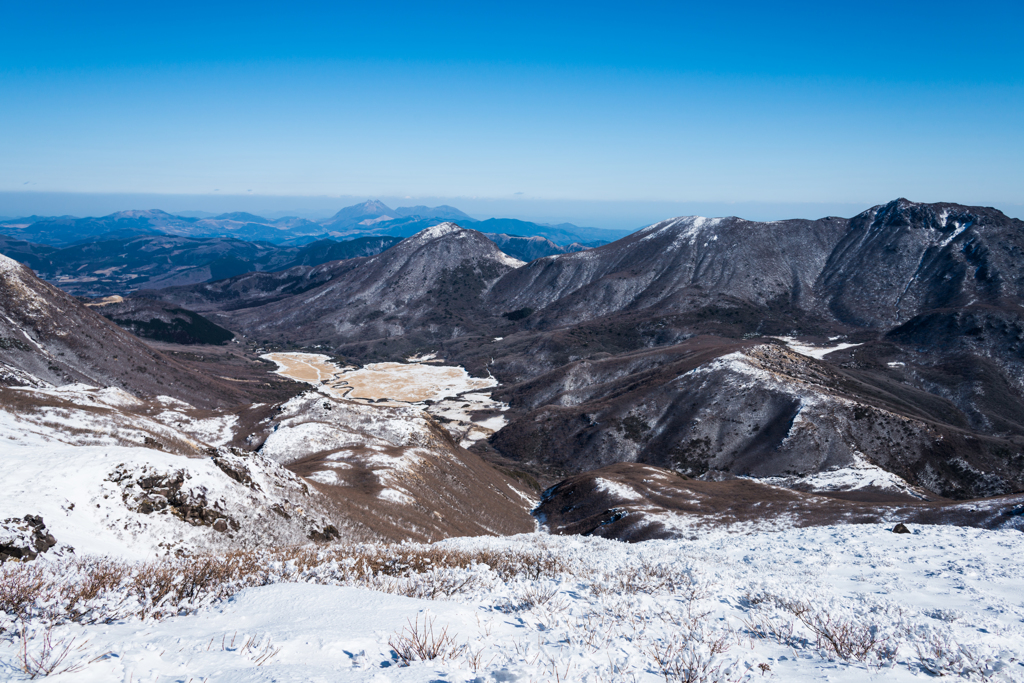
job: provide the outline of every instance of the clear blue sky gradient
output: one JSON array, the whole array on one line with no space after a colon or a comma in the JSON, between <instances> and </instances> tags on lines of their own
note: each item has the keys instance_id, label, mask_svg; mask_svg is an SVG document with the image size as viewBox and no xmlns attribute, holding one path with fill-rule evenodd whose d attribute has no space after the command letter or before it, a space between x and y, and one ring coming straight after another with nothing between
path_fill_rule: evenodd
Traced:
<instances>
[{"instance_id":1,"label":"clear blue sky gradient","mask_svg":"<svg viewBox=\"0 0 1024 683\"><path fill-rule=\"evenodd\" d=\"M97 3L1 2L4 29L0 38L0 195L9 198L28 192L259 196L332 197L387 197L469 202L524 202L521 206L577 207L600 218L600 206L822 205L867 206L897 198L993 205L1019 216L1024 196L1024 2L964 3L422 3ZM606 227L636 227L642 212L606 221Z\"/></svg>"}]
</instances>

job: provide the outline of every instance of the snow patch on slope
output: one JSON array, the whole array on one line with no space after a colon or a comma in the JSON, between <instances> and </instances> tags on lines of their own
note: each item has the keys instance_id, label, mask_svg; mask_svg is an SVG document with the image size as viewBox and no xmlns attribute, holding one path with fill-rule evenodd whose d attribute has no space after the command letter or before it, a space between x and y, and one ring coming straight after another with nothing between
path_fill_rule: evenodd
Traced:
<instances>
[{"instance_id":1,"label":"snow patch on slope","mask_svg":"<svg viewBox=\"0 0 1024 683\"><path fill-rule=\"evenodd\" d=\"M714 228L722 222L723 218L708 218L700 216L688 216L668 220L652 225L637 232L645 236L640 241L646 241L667 233L675 233L674 244L681 244L686 242L693 243L705 228Z\"/></svg>"},{"instance_id":2,"label":"snow patch on slope","mask_svg":"<svg viewBox=\"0 0 1024 683\"><path fill-rule=\"evenodd\" d=\"M838 468L801 477L771 477L756 479L762 483L790 488L804 488L808 490L820 492L839 491L851 491L872 488L903 493L924 500L929 499L905 480L896 475L868 462L864 455L858 452L856 461L848 467Z\"/></svg>"},{"instance_id":3,"label":"snow patch on slope","mask_svg":"<svg viewBox=\"0 0 1024 683\"><path fill-rule=\"evenodd\" d=\"M825 356L831 353L849 348L853 348L862 345L861 343L842 343L826 347L819 347L801 343L793 337L778 336L774 338L784 342L790 349L799 354L820 360Z\"/></svg>"},{"instance_id":4,"label":"snow patch on slope","mask_svg":"<svg viewBox=\"0 0 1024 683\"><path fill-rule=\"evenodd\" d=\"M294 520L289 523L270 508L283 505L298 520L301 516L289 499L299 501L311 511L317 509L316 494L291 473L259 457L226 456L231 465L246 473L253 485L246 486L226 474L211 458L187 458L144 448L7 445L0 452L0 466L4 473L4 495L0 497L0 518L40 515L59 542L72 545L77 552L143 559L180 550L196 550L259 545L276 538L281 542L302 542L307 540ZM172 506L146 513L134 497L147 490L130 484L150 478L181 479L181 495L195 506L200 504L229 524L222 532L213 528L214 518L199 524L186 522L172 514ZM164 487L151 493L157 507L171 496Z\"/></svg>"}]
</instances>

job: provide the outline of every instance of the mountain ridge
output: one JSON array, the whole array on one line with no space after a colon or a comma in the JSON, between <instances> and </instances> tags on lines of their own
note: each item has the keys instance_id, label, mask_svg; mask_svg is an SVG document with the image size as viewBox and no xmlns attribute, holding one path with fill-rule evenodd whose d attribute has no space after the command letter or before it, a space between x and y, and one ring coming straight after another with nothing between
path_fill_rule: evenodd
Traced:
<instances>
[{"instance_id":1,"label":"mountain ridge","mask_svg":"<svg viewBox=\"0 0 1024 683\"><path fill-rule=\"evenodd\" d=\"M715 470L771 476L855 467L864 452L870 465L896 472L909 483L953 497L1013 492L1024 485L1017 458L1024 447L1024 404L1014 332L970 336L975 346L962 346L952 367L946 349L959 333L945 322L911 316L947 316L943 309L928 309L929 302L964 301L957 315L982 315L966 298L926 295L930 288L948 289L947 269L920 270L923 255L939 253L963 273L963 264L989 264L985 278L955 280L970 293L988 294L985 324L1021 325L1024 300L1008 282L1020 282L1017 267L1003 254L1014 254L1024 224L988 210L949 204L925 205L896 200L851 218L757 222L735 218L682 217L660 222L617 241L588 251L544 257L526 264L508 262L472 287L458 289L458 280L406 278L401 272L422 272L431 257L407 246L400 260L385 266L399 251L347 264L342 276L270 305L222 312L219 324L280 343L322 346L354 359L394 359L431 349L480 373L490 372L503 381L512 421L490 441L502 456L539 472L582 471L626 458L698 473ZM615 360L646 349L666 349L702 333L761 338L804 330L819 336L853 339L835 354L837 368L808 366L795 354L726 357L738 350L722 343L693 370L695 379L666 394L655 374L615 361L585 382L599 392L587 399L556 390L544 373L560 372L590 357L596 368L605 353ZM876 287L864 274L864 262L885 265L873 276L907 290L921 289L913 310L875 325L834 313L844 302L857 300L857 286ZM429 241L447 264L487 262L485 236L453 225L429 229L400 244ZM752 404L700 416L685 405L729 401L730 387L749 375L758 379L748 388L771 414L759 416ZM827 448L813 439L800 443L793 426L798 416L822 434L848 434ZM903 244L908 235L916 249L888 262L873 253ZM920 348L925 334L937 350L908 357L908 340ZM973 388L957 388L964 371L982 378ZM896 424L915 425L905 438L893 437ZM722 436L728 425L747 425L743 435ZM965 465L948 469L950 453L959 453ZM825 406L820 412L797 410L804 403ZM689 423L699 418L708 428L693 433ZM837 274L846 273L847 289L835 287ZM997 291L983 288L992 279L1003 283ZM678 460L664 458L679 444ZM819 388L804 390L812 375ZM1013 456L1002 465L997 451ZM609 372L619 383L598 379ZM378 314L365 307L376 300Z\"/></svg>"}]
</instances>

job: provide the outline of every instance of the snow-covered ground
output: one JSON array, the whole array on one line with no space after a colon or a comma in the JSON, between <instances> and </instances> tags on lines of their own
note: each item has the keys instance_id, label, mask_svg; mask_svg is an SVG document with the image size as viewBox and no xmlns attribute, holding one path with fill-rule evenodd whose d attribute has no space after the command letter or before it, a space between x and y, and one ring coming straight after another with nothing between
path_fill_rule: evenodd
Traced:
<instances>
[{"instance_id":1,"label":"snow-covered ground","mask_svg":"<svg viewBox=\"0 0 1024 683\"><path fill-rule=\"evenodd\" d=\"M190 553L256 546L268 543L306 543L308 530L320 530L329 524L321 496L293 473L258 455L239 456L223 451L215 458L188 458L147 448L50 444L30 446L5 444L0 452L3 492L0 496L0 519L19 519L28 514L41 516L49 531L62 546L70 546L79 554L102 554L134 559L146 559L177 552Z\"/></svg>"},{"instance_id":2,"label":"snow-covered ground","mask_svg":"<svg viewBox=\"0 0 1024 683\"><path fill-rule=\"evenodd\" d=\"M780 336L774 338L784 342L791 350L802 355L821 360L824 356L837 351L860 346L860 343L841 343L831 346L821 347L803 343L792 337Z\"/></svg>"},{"instance_id":3,"label":"snow-covered ground","mask_svg":"<svg viewBox=\"0 0 1024 683\"><path fill-rule=\"evenodd\" d=\"M210 416L186 403L168 396L158 396L144 401L118 388L103 388L77 383L56 387L34 386L5 388L4 401L0 401L0 442L25 445L58 444L89 446L126 446L159 443L158 447L182 454L197 454L209 447L225 446L232 439L238 420L237 416L228 414Z\"/></svg>"},{"instance_id":4,"label":"snow-covered ground","mask_svg":"<svg viewBox=\"0 0 1024 683\"><path fill-rule=\"evenodd\" d=\"M121 616L106 624L56 626L49 635L60 650L75 639L65 664L81 668L56 678L63 681L348 681L358 682L637 681L910 681L940 675L977 680L1024 681L1024 535L1014 531L988 531L951 527L916 527L902 535L874 525L811 528L737 536L708 532L692 541L653 541L630 545L594 538L544 536L452 539L432 547L400 546L407 551L457 551L483 554L495 567L436 568L404 577L354 574L351 564L334 558L301 570L292 562L275 565L266 585L247 588L224 601L160 621ZM18 629L9 620L0 642L0 678L20 681ZM440 657L424 662L408 651L415 631L421 641L442 644ZM29 621L28 653L39 656L45 633L41 624ZM440 585L449 600L421 599ZM500 558L520 558L514 572ZM414 660L405 667L400 652Z\"/></svg>"}]
</instances>

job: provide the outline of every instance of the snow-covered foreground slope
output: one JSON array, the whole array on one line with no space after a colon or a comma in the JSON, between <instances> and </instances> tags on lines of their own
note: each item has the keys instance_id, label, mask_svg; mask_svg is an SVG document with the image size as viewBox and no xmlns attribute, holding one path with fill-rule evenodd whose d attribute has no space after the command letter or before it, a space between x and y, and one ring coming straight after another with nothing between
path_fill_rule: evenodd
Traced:
<instances>
[{"instance_id":1,"label":"snow-covered foreground slope","mask_svg":"<svg viewBox=\"0 0 1024 683\"><path fill-rule=\"evenodd\" d=\"M811 528L742 536L711 534L693 541L654 541L631 545L595 538L526 536L454 539L431 546L400 546L407 553L473 553L491 563L445 569L439 560L431 570L399 577L365 571L329 552L311 566L295 561L267 565L266 585L247 588L225 601L159 622L120 617L110 624L56 626L50 642L74 645L64 665L80 664L80 670L57 677L66 681L479 681L811 681L908 681L936 675L1003 681L1024 681L1024 536L1015 531L988 531L951 527L920 527L903 536L874 525ZM402 664L413 631L422 635L431 624L434 643L445 639L441 658ZM19 640L9 619L0 646L0 677L19 681ZM28 642L28 653L40 654L43 632L40 625ZM415 598L433 591L452 594L449 601ZM11 564L0 570L0 581L10 581Z\"/></svg>"},{"instance_id":2,"label":"snow-covered foreground slope","mask_svg":"<svg viewBox=\"0 0 1024 683\"><path fill-rule=\"evenodd\" d=\"M21 518L27 514L41 516L58 543L71 546L79 554L99 554L142 559L172 553L186 553L252 547L268 543L293 544L339 535L325 507L326 500L295 474L258 455L237 455L226 451L207 458L189 458L144 448L108 447L81 447L49 444L41 446L5 445L0 455L3 489L0 499L0 519Z\"/></svg>"}]
</instances>

